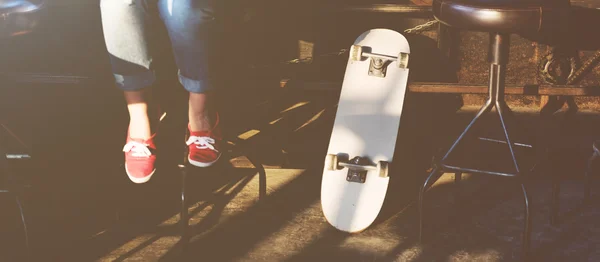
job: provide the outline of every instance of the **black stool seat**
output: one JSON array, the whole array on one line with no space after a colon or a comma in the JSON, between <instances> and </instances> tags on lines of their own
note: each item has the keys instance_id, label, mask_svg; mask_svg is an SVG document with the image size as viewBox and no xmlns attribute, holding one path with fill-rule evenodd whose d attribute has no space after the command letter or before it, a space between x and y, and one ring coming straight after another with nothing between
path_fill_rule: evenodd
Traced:
<instances>
[{"instance_id":1,"label":"black stool seat","mask_svg":"<svg viewBox=\"0 0 600 262\"><path fill-rule=\"evenodd\" d=\"M564 26L568 18L570 4L568 0L454 0L433 0L433 9L435 18L445 25L471 31L475 31L505 33L525 33L538 32L548 30L556 30L557 27Z\"/></svg>"},{"instance_id":2,"label":"black stool seat","mask_svg":"<svg viewBox=\"0 0 600 262\"><path fill-rule=\"evenodd\" d=\"M31 32L39 23L40 17L41 15L39 11L45 6L45 0L0 0L0 38L11 37L9 36L19 35Z\"/></svg>"}]
</instances>

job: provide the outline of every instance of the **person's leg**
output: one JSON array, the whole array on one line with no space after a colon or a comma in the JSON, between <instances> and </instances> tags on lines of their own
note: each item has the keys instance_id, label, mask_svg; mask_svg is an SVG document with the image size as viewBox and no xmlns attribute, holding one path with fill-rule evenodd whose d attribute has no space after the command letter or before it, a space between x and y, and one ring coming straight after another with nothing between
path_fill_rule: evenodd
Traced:
<instances>
[{"instance_id":1,"label":"person's leg","mask_svg":"<svg viewBox=\"0 0 600 262\"><path fill-rule=\"evenodd\" d=\"M210 112L214 111L209 108L210 106L209 102L212 102L213 97L211 96L210 92L204 93L199 93L189 92L189 106L188 113L190 129L193 131L206 131L210 130L213 125L211 116Z\"/></svg>"},{"instance_id":2,"label":"person's leg","mask_svg":"<svg viewBox=\"0 0 600 262\"><path fill-rule=\"evenodd\" d=\"M190 135L187 141L190 152L188 159L191 164L202 167L209 166L216 162L220 156L219 143L221 136L218 124L218 116L212 104L214 100L213 94L215 75L215 58L219 56L218 51L218 24L217 12L214 5L216 1L208 0L181 0L177 1L159 0L159 11L168 31L170 36L176 62L179 69L179 79L184 88L189 92L189 127Z\"/></svg>"},{"instance_id":3,"label":"person's leg","mask_svg":"<svg viewBox=\"0 0 600 262\"><path fill-rule=\"evenodd\" d=\"M130 118L129 127L129 134L130 138L148 140L152 137L153 132L152 127L156 117L150 109L152 91L146 87L145 89L133 91L124 91L124 95L127 105Z\"/></svg>"},{"instance_id":4,"label":"person's leg","mask_svg":"<svg viewBox=\"0 0 600 262\"><path fill-rule=\"evenodd\" d=\"M150 87L154 84L155 76L151 68L152 59L149 42L151 38L151 16L146 9L146 4L144 0L100 0L102 23L106 46L109 54L113 72L117 86L124 91L124 95L129 113L130 119L125 148L125 169L130 179L137 184L147 182L155 171L154 164L156 157L154 151L156 149L153 141L152 118L150 107L151 98Z\"/></svg>"}]
</instances>

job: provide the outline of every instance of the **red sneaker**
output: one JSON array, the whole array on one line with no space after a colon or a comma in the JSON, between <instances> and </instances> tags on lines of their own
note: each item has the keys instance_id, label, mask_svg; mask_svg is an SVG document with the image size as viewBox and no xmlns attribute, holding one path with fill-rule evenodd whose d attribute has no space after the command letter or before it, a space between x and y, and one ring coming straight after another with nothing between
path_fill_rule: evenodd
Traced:
<instances>
[{"instance_id":1,"label":"red sneaker","mask_svg":"<svg viewBox=\"0 0 600 262\"><path fill-rule=\"evenodd\" d=\"M217 116L217 120L214 127L208 131L203 131L193 132L188 124L189 136L186 142L189 150L188 159L189 163L198 167L208 167L217 162L221 155L219 148L221 137L220 129L218 125L219 121L218 114Z\"/></svg>"},{"instance_id":2,"label":"red sneaker","mask_svg":"<svg viewBox=\"0 0 600 262\"><path fill-rule=\"evenodd\" d=\"M128 176L133 183L145 183L149 180L156 170L155 165L156 155L152 152L156 150L156 147L153 141L154 135L149 140L134 139L128 136L127 141L123 149L125 153L125 169Z\"/></svg>"}]
</instances>

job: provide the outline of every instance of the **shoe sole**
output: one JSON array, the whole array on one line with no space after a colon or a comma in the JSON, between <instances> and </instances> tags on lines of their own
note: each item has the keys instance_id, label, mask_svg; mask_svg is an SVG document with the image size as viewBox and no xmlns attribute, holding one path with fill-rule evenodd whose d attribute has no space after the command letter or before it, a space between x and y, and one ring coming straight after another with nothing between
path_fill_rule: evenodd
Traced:
<instances>
[{"instance_id":1,"label":"shoe sole","mask_svg":"<svg viewBox=\"0 0 600 262\"><path fill-rule=\"evenodd\" d=\"M129 172L127 168L127 166L125 163L125 171L129 178L133 183L140 184L148 182L154 173L155 173L156 169L153 170L148 176L140 178L132 176Z\"/></svg>"},{"instance_id":2,"label":"shoe sole","mask_svg":"<svg viewBox=\"0 0 600 262\"><path fill-rule=\"evenodd\" d=\"M214 161L207 163L195 161L189 158L191 157L188 154L188 162L192 165L198 167L207 167L211 166L219 160L221 156L221 154L219 154L219 155Z\"/></svg>"}]
</instances>

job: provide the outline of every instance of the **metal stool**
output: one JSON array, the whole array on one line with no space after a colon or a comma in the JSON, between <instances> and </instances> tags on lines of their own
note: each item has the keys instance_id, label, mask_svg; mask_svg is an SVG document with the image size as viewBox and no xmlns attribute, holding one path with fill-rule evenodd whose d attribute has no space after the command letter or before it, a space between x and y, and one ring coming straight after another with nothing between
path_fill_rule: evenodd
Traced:
<instances>
[{"instance_id":1,"label":"metal stool","mask_svg":"<svg viewBox=\"0 0 600 262\"><path fill-rule=\"evenodd\" d=\"M30 33L35 29L39 22L41 17L41 11L44 6L44 0L2 0L0 3L0 41L10 38ZM11 167L10 162L18 160L23 160L30 159L29 153L16 153L8 152L6 145L8 140L19 140L4 124L0 123L0 174L8 187L0 189L0 193L10 194L14 196L19 210L25 236L25 243L28 259L32 255L30 243L30 237L27 229L27 225L20 195L25 186L15 184L16 176L16 172ZM0 52L15 52L8 50L0 50Z\"/></svg>"},{"instance_id":2,"label":"metal stool","mask_svg":"<svg viewBox=\"0 0 600 262\"><path fill-rule=\"evenodd\" d=\"M511 34L538 34L547 30L555 30L555 26L565 22L569 9L569 3L564 1L523 0L519 1L503 0L433 0L433 9L435 18L445 25L456 29L489 33L488 60L490 64L489 75L489 96L486 102L444 155L433 167L431 172L420 189L418 203L419 210L420 236L421 242L423 238L423 202L425 193L444 173L449 171L457 173L456 182L460 181L462 173L482 174L508 177L516 180L520 185L524 198L525 216L523 241L522 246L524 259L528 257L530 245L531 223L530 201L525 184L525 175L528 171L521 164L515 153L516 147L534 148L533 146L516 143L509 135L507 121L515 121L514 117L505 101L504 93L506 68L508 63ZM514 166L514 172L509 172L478 169L449 164L448 159L456 150L458 145L473 135L473 128L481 119L483 115L491 112L495 108L495 114L499 117L502 130L503 140L483 139L478 140L495 142L505 144L509 149L511 162Z\"/></svg>"}]
</instances>

